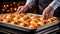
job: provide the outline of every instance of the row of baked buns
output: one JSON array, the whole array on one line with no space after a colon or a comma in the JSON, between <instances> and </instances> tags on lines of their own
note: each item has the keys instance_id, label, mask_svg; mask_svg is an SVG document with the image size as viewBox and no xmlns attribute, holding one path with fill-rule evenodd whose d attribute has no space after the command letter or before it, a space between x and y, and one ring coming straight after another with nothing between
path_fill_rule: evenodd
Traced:
<instances>
[{"instance_id":1,"label":"row of baked buns","mask_svg":"<svg viewBox=\"0 0 60 34\"><path fill-rule=\"evenodd\" d=\"M39 28L46 25L59 21L58 20L57 18L50 18L46 20L42 20L42 16L36 16L28 14L19 14L15 13L13 14L4 14L0 15L0 22L8 23L9 24L13 24L21 27L30 28L32 29Z\"/></svg>"}]
</instances>

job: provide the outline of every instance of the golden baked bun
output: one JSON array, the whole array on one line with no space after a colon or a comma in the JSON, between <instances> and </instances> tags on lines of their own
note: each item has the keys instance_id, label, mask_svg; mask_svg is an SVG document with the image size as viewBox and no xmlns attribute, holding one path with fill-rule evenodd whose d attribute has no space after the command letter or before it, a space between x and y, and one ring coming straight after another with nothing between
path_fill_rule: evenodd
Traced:
<instances>
[{"instance_id":1,"label":"golden baked bun","mask_svg":"<svg viewBox=\"0 0 60 34\"><path fill-rule=\"evenodd\" d=\"M3 20L3 18L0 18L0 22L4 21Z\"/></svg>"},{"instance_id":2,"label":"golden baked bun","mask_svg":"<svg viewBox=\"0 0 60 34\"><path fill-rule=\"evenodd\" d=\"M16 21L11 21L10 25L11 24L14 24L15 22Z\"/></svg>"},{"instance_id":3,"label":"golden baked bun","mask_svg":"<svg viewBox=\"0 0 60 34\"><path fill-rule=\"evenodd\" d=\"M52 18L55 20L52 22L56 22L59 21L58 18Z\"/></svg>"},{"instance_id":4,"label":"golden baked bun","mask_svg":"<svg viewBox=\"0 0 60 34\"><path fill-rule=\"evenodd\" d=\"M22 17L18 19L20 20L18 21L24 21L24 18Z\"/></svg>"},{"instance_id":5,"label":"golden baked bun","mask_svg":"<svg viewBox=\"0 0 60 34\"><path fill-rule=\"evenodd\" d=\"M24 23L20 23L19 26L24 27L28 26Z\"/></svg>"},{"instance_id":6,"label":"golden baked bun","mask_svg":"<svg viewBox=\"0 0 60 34\"><path fill-rule=\"evenodd\" d=\"M44 20L42 18L38 18L42 21Z\"/></svg>"},{"instance_id":7,"label":"golden baked bun","mask_svg":"<svg viewBox=\"0 0 60 34\"><path fill-rule=\"evenodd\" d=\"M29 27L30 23L25 21L22 23L25 23L25 26L28 27Z\"/></svg>"},{"instance_id":8,"label":"golden baked bun","mask_svg":"<svg viewBox=\"0 0 60 34\"><path fill-rule=\"evenodd\" d=\"M59 20L56 18L51 18L47 20L51 23L56 22Z\"/></svg>"},{"instance_id":9,"label":"golden baked bun","mask_svg":"<svg viewBox=\"0 0 60 34\"><path fill-rule=\"evenodd\" d=\"M37 23L40 24L42 26L49 24L49 21L45 20L41 21Z\"/></svg>"},{"instance_id":10,"label":"golden baked bun","mask_svg":"<svg viewBox=\"0 0 60 34\"><path fill-rule=\"evenodd\" d=\"M47 20L43 20L43 22L46 26L47 25L51 23Z\"/></svg>"},{"instance_id":11,"label":"golden baked bun","mask_svg":"<svg viewBox=\"0 0 60 34\"><path fill-rule=\"evenodd\" d=\"M19 19L16 17L14 17L13 20L16 21Z\"/></svg>"},{"instance_id":12,"label":"golden baked bun","mask_svg":"<svg viewBox=\"0 0 60 34\"><path fill-rule=\"evenodd\" d=\"M3 15L1 15L3 16L1 17L5 19L7 15L7 14Z\"/></svg>"},{"instance_id":13,"label":"golden baked bun","mask_svg":"<svg viewBox=\"0 0 60 34\"><path fill-rule=\"evenodd\" d=\"M41 27L41 26L37 24L35 25L31 25L33 24L29 25L29 27L27 28L34 29Z\"/></svg>"},{"instance_id":14,"label":"golden baked bun","mask_svg":"<svg viewBox=\"0 0 60 34\"><path fill-rule=\"evenodd\" d=\"M10 14L5 17L6 18L11 18L12 15Z\"/></svg>"},{"instance_id":15,"label":"golden baked bun","mask_svg":"<svg viewBox=\"0 0 60 34\"><path fill-rule=\"evenodd\" d=\"M32 21L31 20L29 16L25 16L23 17L24 21L28 22Z\"/></svg>"},{"instance_id":16,"label":"golden baked bun","mask_svg":"<svg viewBox=\"0 0 60 34\"><path fill-rule=\"evenodd\" d=\"M25 21L21 23L20 23L19 27L20 26L28 28L30 24L29 22L25 22Z\"/></svg>"},{"instance_id":17,"label":"golden baked bun","mask_svg":"<svg viewBox=\"0 0 60 34\"><path fill-rule=\"evenodd\" d=\"M35 29L33 25L31 25L27 28L31 29Z\"/></svg>"},{"instance_id":18,"label":"golden baked bun","mask_svg":"<svg viewBox=\"0 0 60 34\"><path fill-rule=\"evenodd\" d=\"M13 22L13 24L18 25L21 23L19 22L20 23L17 22Z\"/></svg>"},{"instance_id":19,"label":"golden baked bun","mask_svg":"<svg viewBox=\"0 0 60 34\"><path fill-rule=\"evenodd\" d=\"M34 26L37 26L37 22L33 21L31 21L30 24Z\"/></svg>"},{"instance_id":20,"label":"golden baked bun","mask_svg":"<svg viewBox=\"0 0 60 34\"><path fill-rule=\"evenodd\" d=\"M42 22L37 23L42 26L46 25Z\"/></svg>"},{"instance_id":21,"label":"golden baked bun","mask_svg":"<svg viewBox=\"0 0 60 34\"><path fill-rule=\"evenodd\" d=\"M8 23L9 23L13 20L9 19L4 19L3 22Z\"/></svg>"}]
</instances>

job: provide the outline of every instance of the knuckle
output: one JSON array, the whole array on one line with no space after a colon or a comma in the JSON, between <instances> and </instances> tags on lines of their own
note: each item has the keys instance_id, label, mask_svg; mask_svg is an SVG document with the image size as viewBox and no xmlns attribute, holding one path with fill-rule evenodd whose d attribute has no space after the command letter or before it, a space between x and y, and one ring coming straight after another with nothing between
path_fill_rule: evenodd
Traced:
<instances>
[{"instance_id":1,"label":"knuckle","mask_svg":"<svg viewBox=\"0 0 60 34\"><path fill-rule=\"evenodd\" d=\"M20 8L21 8L21 6L17 7Z\"/></svg>"}]
</instances>

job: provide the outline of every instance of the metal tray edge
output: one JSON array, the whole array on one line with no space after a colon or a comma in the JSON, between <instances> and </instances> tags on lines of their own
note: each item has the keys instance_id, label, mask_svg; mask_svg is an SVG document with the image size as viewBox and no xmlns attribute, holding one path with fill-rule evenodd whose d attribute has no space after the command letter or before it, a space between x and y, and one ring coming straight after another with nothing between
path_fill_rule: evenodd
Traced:
<instances>
[{"instance_id":1,"label":"metal tray edge","mask_svg":"<svg viewBox=\"0 0 60 34\"><path fill-rule=\"evenodd\" d=\"M36 32L39 31L40 31L49 27L51 27L56 25L60 23L60 22L54 22L56 23L49 24L37 29Z\"/></svg>"}]
</instances>

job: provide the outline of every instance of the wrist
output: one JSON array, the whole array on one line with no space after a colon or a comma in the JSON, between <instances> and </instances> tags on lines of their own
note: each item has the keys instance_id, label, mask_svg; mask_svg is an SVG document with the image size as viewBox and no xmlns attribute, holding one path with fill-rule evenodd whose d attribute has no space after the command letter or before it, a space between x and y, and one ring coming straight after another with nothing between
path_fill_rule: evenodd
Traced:
<instances>
[{"instance_id":1,"label":"wrist","mask_svg":"<svg viewBox=\"0 0 60 34\"><path fill-rule=\"evenodd\" d=\"M54 8L50 6L48 6L49 8L47 9L54 10Z\"/></svg>"},{"instance_id":2,"label":"wrist","mask_svg":"<svg viewBox=\"0 0 60 34\"><path fill-rule=\"evenodd\" d=\"M28 5L25 4L24 6L28 9L29 8Z\"/></svg>"},{"instance_id":3,"label":"wrist","mask_svg":"<svg viewBox=\"0 0 60 34\"><path fill-rule=\"evenodd\" d=\"M47 7L47 9L46 7L44 11L51 12L53 10L54 12L54 9L50 6Z\"/></svg>"},{"instance_id":4,"label":"wrist","mask_svg":"<svg viewBox=\"0 0 60 34\"><path fill-rule=\"evenodd\" d=\"M50 4L48 5L50 6L55 10L58 8L59 4L58 5L57 1L54 1Z\"/></svg>"},{"instance_id":5,"label":"wrist","mask_svg":"<svg viewBox=\"0 0 60 34\"><path fill-rule=\"evenodd\" d=\"M29 6L27 4L23 5L27 8L29 8Z\"/></svg>"}]
</instances>

